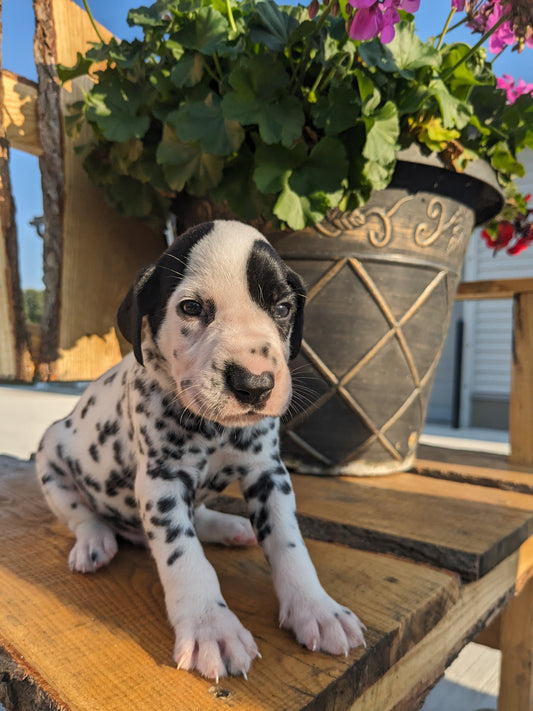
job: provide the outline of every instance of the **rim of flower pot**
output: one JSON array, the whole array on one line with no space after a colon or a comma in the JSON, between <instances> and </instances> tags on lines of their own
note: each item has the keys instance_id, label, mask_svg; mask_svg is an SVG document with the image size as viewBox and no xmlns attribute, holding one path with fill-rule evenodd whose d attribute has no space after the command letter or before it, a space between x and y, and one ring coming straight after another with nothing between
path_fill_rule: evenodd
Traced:
<instances>
[{"instance_id":1,"label":"rim of flower pot","mask_svg":"<svg viewBox=\"0 0 533 711\"><path fill-rule=\"evenodd\" d=\"M505 196L497 181L496 175L488 163L480 159L469 162L464 172L458 172L449 167L434 153L424 153L416 143L397 152L397 163L391 186L402 188L412 192L417 190L413 186L413 177L411 165L415 163L424 174L419 176L423 181L425 191L448 195L474 210L476 227L494 217L501 211L505 203ZM452 180L447 180L449 176L454 176ZM418 179L416 185L421 185Z\"/></svg>"}]
</instances>

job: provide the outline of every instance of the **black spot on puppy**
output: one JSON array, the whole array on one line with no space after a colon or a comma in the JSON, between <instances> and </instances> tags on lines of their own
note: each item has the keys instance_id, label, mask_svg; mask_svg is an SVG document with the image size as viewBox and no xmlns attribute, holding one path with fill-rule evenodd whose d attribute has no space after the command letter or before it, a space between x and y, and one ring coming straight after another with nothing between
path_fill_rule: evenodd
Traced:
<instances>
[{"instance_id":1,"label":"black spot on puppy","mask_svg":"<svg viewBox=\"0 0 533 711\"><path fill-rule=\"evenodd\" d=\"M160 513L165 513L173 509L176 505L176 501L175 497L171 496L167 496L159 499L157 503L157 507Z\"/></svg>"},{"instance_id":2,"label":"black spot on puppy","mask_svg":"<svg viewBox=\"0 0 533 711\"><path fill-rule=\"evenodd\" d=\"M175 549L172 554L168 557L167 561L167 565L169 566L173 565L176 560L183 555L183 551L179 549Z\"/></svg>"},{"instance_id":3,"label":"black spot on puppy","mask_svg":"<svg viewBox=\"0 0 533 711\"><path fill-rule=\"evenodd\" d=\"M91 407L95 405L96 401L95 397L91 395L85 404L81 411L80 415L83 420L86 416L88 411Z\"/></svg>"},{"instance_id":4,"label":"black spot on puppy","mask_svg":"<svg viewBox=\"0 0 533 711\"><path fill-rule=\"evenodd\" d=\"M98 462L99 460L98 444L94 443L90 445L89 449L89 453L94 462Z\"/></svg>"}]
</instances>

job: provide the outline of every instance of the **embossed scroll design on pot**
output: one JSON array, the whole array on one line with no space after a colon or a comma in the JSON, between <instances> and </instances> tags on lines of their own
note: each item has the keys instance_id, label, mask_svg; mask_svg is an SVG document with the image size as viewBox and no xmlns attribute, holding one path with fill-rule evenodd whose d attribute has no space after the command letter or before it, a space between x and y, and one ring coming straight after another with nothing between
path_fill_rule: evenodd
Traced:
<instances>
[{"instance_id":1,"label":"embossed scroll design on pot","mask_svg":"<svg viewBox=\"0 0 533 711\"><path fill-rule=\"evenodd\" d=\"M393 236L393 227L392 218L399 212L402 207L418 197L414 196L404 196L388 209L375 206L360 208L346 213L336 208L332 209L326 219L315 226L316 230L326 237L338 237L362 228L366 227L366 238L375 248L383 248L389 244ZM451 217L447 218L445 205L439 197L432 197L427 204L426 212L427 220L414 225L411 237L413 242L420 247L427 247L433 244L443 235L448 242L447 251L452 251L456 243L463 238L466 213L464 208L454 211Z\"/></svg>"}]
</instances>

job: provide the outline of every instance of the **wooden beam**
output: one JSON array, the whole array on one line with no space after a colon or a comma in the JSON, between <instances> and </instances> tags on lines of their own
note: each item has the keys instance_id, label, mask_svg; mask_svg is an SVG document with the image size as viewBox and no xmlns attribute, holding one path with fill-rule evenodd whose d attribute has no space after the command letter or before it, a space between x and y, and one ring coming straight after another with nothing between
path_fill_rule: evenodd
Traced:
<instances>
[{"instance_id":1,"label":"wooden beam","mask_svg":"<svg viewBox=\"0 0 533 711\"><path fill-rule=\"evenodd\" d=\"M456 295L456 300L460 301L469 300L500 299L512 298L519 293L533 293L533 278L521 278L519 279L500 279L469 282L464 282L459 285Z\"/></svg>"},{"instance_id":2,"label":"wooden beam","mask_svg":"<svg viewBox=\"0 0 533 711\"><path fill-rule=\"evenodd\" d=\"M3 119L6 132L6 136L11 148L23 151L36 156L41 156L43 151L39 134L37 114L37 101L38 89L36 83L7 70L2 70L1 75L4 93L3 110Z\"/></svg>"},{"instance_id":3,"label":"wooden beam","mask_svg":"<svg viewBox=\"0 0 533 711\"><path fill-rule=\"evenodd\" d=\"M531 355L533 351L533 292L515 294L513 308L513 344L509 420L509 430L511 449L510 462L515 465L526 466L533 466L533 438L531 432L531 428L533 420L533 371L531 367Z\"/></svg>"}]
</instances>

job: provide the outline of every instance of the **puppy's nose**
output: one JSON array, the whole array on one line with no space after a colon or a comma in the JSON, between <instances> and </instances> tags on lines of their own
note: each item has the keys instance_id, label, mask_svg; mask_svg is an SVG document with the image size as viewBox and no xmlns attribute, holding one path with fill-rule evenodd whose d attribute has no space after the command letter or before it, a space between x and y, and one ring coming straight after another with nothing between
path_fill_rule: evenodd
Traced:
<instances>
[{"instance_id":1,"label":"puppy's nose","mask_svg":"<svg viewBox=\"0 0 533 711\"><path fill-rule=\"evenodd\" d=\"M235 363L229 363L226 368L225 374L227 386L239 401L244 404L256 405L266 401L270 395L275 383L274 373L268 371L264 371L258 375L253 373L244 367Z\"/></svg>"}]
</instances>

